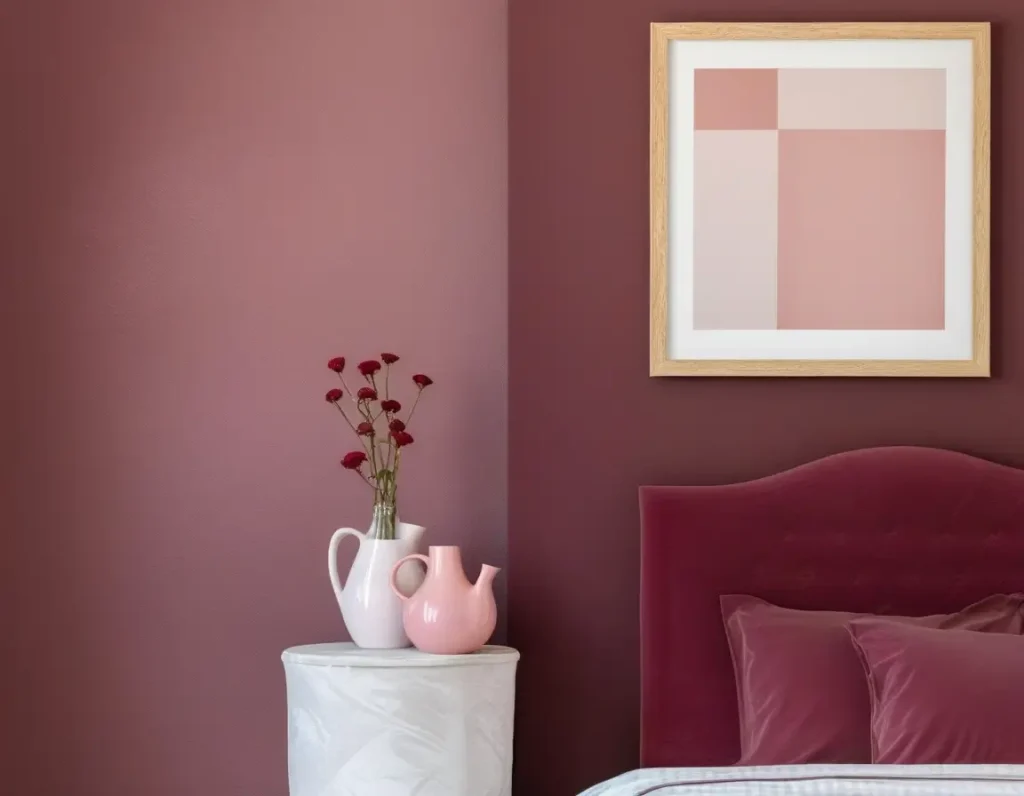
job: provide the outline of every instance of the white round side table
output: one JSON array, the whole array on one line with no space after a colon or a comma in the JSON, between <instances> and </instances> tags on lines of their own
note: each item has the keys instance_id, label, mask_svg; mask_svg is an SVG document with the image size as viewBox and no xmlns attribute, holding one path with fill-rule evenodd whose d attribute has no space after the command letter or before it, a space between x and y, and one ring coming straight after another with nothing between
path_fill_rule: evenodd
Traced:
<instances>
[{"instance_id":1,"label":"white round side table","mask_svg":"<svg viewBox=\"0 0 1024 796\"><path fill-rule=\"evenodd\" d=\"M364 650L348 642L293 647L283 652L288 704L288 760L290 796L481 796L510 796L515 672L520 653L508 647L489 646L469 655L432 655L412 649Z\"/></svg>"}]
</instances>

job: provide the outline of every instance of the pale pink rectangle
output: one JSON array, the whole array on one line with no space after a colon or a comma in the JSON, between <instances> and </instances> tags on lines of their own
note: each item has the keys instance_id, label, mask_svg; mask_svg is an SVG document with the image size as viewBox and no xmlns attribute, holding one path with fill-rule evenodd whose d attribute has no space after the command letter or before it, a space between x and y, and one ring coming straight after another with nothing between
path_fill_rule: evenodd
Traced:
<instances>
[{"instance_id":1,"label":"pale pink rectangle","mask_svg":"<svg viewBox=\"0 0 1024 796\"><path fill-rule=\"evenodd\" d=\"M774 130L697 130L694 135L694 329L772 329L776 327L776 276L778 217L778 132Z\"/></svg>"},{"instance_id":2,"label":"pale pink rectangle","mask_svg":"<svg viewBox=\"0 0 1024 796\"><path fill-rule=\"evenodd\" d=\"M941 131L905 130L779 131L778 325L780 329L944 329L945 203L945 133Z\"/></svg>"},{"instance_id":3,"label":"pale pink rectangle","mask_svg":"<svg viewBox=\"0 0 1024 796\"><path fill-rule=\"evenodd\" d=\"M946 126L946 71L942 69L880 69L834 68L830 69L780 69L778 73L778 117L780 129L895 129L944 130Z\"/></svg>"}]
</instances>

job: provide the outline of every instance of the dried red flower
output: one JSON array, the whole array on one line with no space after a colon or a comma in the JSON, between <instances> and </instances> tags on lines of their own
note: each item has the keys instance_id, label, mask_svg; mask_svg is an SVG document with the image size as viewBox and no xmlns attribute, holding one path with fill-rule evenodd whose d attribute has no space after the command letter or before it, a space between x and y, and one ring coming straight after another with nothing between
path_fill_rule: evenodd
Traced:
<instances>
[{"instance_id":1,"label":"dried red flower","mask_svg":"<svg viewBox=\"0 0 1024 796\"><path fill-rule=\"evenodd\" d=\"M390 374L390 367L402 359L393 352L382 352L377 358L353 362L353 366L363 378L362 386L352 384L352 390L345 381L346 358L332 357L328 362L328 368L339 375L340 387L329 390L324 397L341 411L347 424L358 435L357 444L363 448L344 454L340 462L343 467L358 474L374 491L375 501L393 505L396 496L397 450L414 443L414 437L408 432L406 421L397 418L403 410L403 402L407 413L411 405L407 400L392 399L383 382L378 384L377 377L385 378L385 374ZM421 391L435 382L428 376L419 372L411 377L417 389L415 399L419 399ZM358 400L357 411L350 416L344 411L342 399L352 397ZM387 426L378 428L375 423L382 415ZM379 446L389 445L388 452Z\"/></svg>"},{"instance_id":2,"label":"dried red flower","mask_svg":"<svg viewBox=\"0 0 1024 796\"><path fill-rule=\"evenodd\" d=\"M347 469L354 470L359 468L367 459L367 455L362 451L354 451L346 454L341 461L342 466Z\"/></svg>"},{"instance_id":3,"label":"dried red flower","mask_svg":"<svg viewBox=\"0 0 1024 796\"><path fill-rule=\"evenodd\" d=\"M397 447L402 447L413 443L414 439L411 434L405 431L392 431L391 436L394 440Z\"/></svg>"}]
</instances>

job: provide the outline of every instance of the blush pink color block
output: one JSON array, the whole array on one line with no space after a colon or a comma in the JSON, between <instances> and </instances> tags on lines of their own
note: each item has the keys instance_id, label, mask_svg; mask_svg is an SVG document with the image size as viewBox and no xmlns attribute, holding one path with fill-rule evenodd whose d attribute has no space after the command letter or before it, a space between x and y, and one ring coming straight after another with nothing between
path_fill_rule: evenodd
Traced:
<instances>
[{"instance_id":1,"label":"blush pink color block","mask_svg":"<svg viewBox=\"0 0 1024 796\"><path fill-rule=\"evenodd\" d=\"M776 129L778 125L778 69L695 69L694 74L694 124L696 130L751 130Z\"/></svg>"},{"instance_id":2,"label":"blush pink color block","mask_svg":"<svg viewBox=\"0 0 1024 796\"><path fill-rule=\"evenodd\" d=\"M776 264L778 225L778 132L774 130L699 130L694 132L694 329L776 329Z\"/></svg>"},{"instance_id":3,"label":"blush pink color block","mask_svg":"<svg viewBox=\"0 0 1024 796\"><path fill-rule=\"evenodd\" d=\"M783 131L779 135L778 327L782 329L940 329L944 327L945 132L941 131L882 130Z\"/></svg>"}]
</instances>

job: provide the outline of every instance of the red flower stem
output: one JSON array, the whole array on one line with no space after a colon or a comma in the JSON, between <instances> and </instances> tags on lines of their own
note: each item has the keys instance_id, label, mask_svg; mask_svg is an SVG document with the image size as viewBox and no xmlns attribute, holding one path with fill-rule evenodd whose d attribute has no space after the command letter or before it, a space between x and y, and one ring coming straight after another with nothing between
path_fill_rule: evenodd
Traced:
<instances>
[{"instance_id":1,"label":"red flower stem","mask_svg":"<svg viewBox=\"0 0 1024 796\"><path fill-rule=\"evenodd\" d=\"M389 384L390 364L386 363L385 366L385 399L389 401Z\"/></svg>"},{"instance_id":2,"label":"red flower stem","mask_svg":"<svg viewBox=\"0 0 1024 796\"><path fill-rule=\"evenodd\" d=\"M393 500L397 505L397 482L401 453L401 448L396 445L393 448L395 452L395 457L392 482L394 486Z\"/></svg>"},{"instance_id":3,"label":"red flower stem","mask_svg":"<svg viewBox=\"0 0 1024 796\"><path fill-rule=\"evenodd\" d=\"M376 492L376 488L370 480L365 473L363 473L361 469L357 469L356 471L361 477L364 482L372 489Z\"/></svg>"},{"instance_id":4,"label":"red flower stem","mask_svg":"<svg viewBox=\"0 0 1024 796\"><path fill-rule=\"evenodd\" d=\"M382 463L387 469L391 470L391 459L390 440L386 437L379 443L382 445L389 445L389 450L386 456L382 454ZM385 413L383 409L374 417L373 417L371 422L375 424ZM390 413L387 417L390 418Z\"/></svg>"},{"instance_id":5,"label":"red flower stem","mask_svg":"<svg viewBox=\"0 0 1024 796\"><path fill-rule=\"evenodd\" d=\"M391 460L390 441L385 434L385 436L378 439L378 445L389 445L389 450L386 455L382 452L381 456L381 464L387 469L391 470ZM376 423L385 413L382 408L377 414L371 417L368 415L368 420L375 425ZM387 418L391 418L389 414Z\"/></svg>"},{"instance_id":6,"label":"red flower stem","mask_svg":"<svg viewBox=\"0 0 1024 796\"><path fill-rule=\"evenodd\" d=\"M358 432L355 427L342 408L336 401L333 405L334 405L341 414L365 450L369 453L369 449L363 436L358 434Z\"/></svg>"},{"instance_id":7,"label":"red flower stem","mask_svg":"<svg viewBox=\"0 0 1024 796\"><path fill-rule=\"evenodd\" d=\"M339 373L337 374L343 385L344 391L349 397L353 402L358 404L358 400L355 393L350 389L345 380L343 374Z\"/></svg>"},{"instance_id":8,"label":"red flower stem","mask_svg":"<svg viewBox=\"0 0 1024 796\"><path fill-rule=\"evenodd\" d=\"M371 438L369 445L369 450L374 479L376 482L380 469L378 465L377 452L378 445L377 436ZM369 402L358 401L359 411L367 422L374 423L376 418L373 417ZM378 498L375 502L379 502L379 498L381 497L379 483L373 487Z\"/></svg>"},{"instance_id":9,"label":"red flower stem","mask_svg":"<svg viewBox=\"0 0 1024 796\"><path fill-rule=\"evenodd\" d=\"M407 426L411 421L417 405L423 391L421 387L417 394L413 405L407 418L405 422Z\"/></svg>"},{"instance_id":10,"label":"red flower stem","mask_svg":"<svg viewBox=\"0 0 1024 796\"><path fill-rule=\"evenodd\" d=\"M371 442L371 456L372 462L375 492L379 495L380 491L380 486L378 478L380 470L377 460L377 450L378 444L375 436Z\"/></svg>"}]
</instances>

